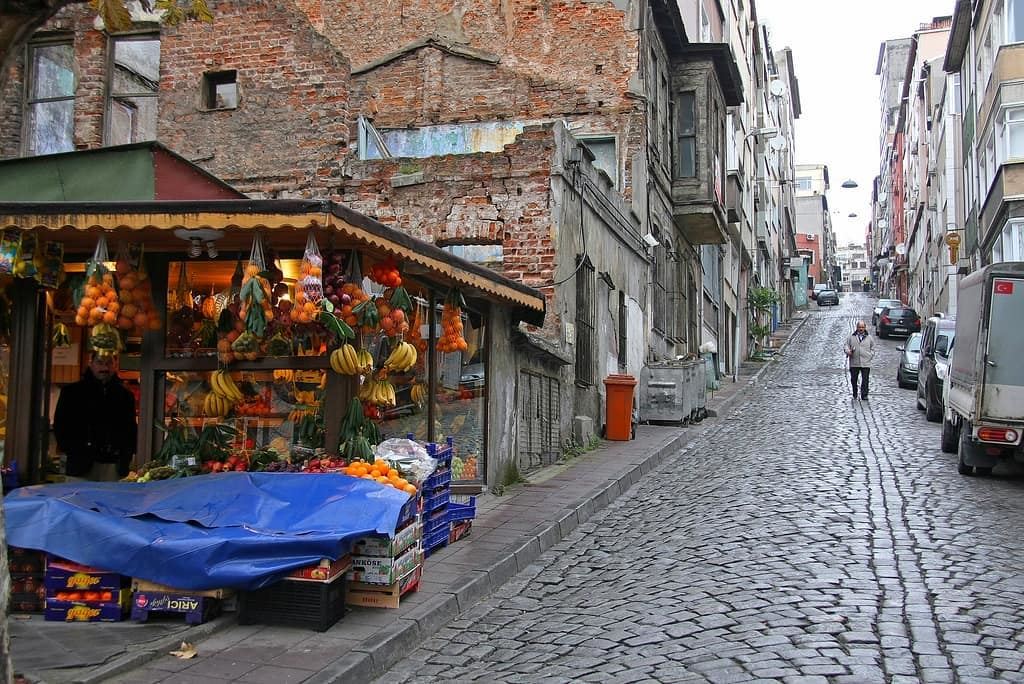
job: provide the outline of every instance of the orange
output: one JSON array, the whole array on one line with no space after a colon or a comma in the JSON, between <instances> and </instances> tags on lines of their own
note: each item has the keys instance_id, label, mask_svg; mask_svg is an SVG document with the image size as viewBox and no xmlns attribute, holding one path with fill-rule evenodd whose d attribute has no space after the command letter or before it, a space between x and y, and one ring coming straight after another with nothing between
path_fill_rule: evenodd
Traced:
<instances>
[{"instance_id":1,"label":"orange","mask_svg":"<svg viewBox=\"0 0 1024 684\"><path fill-rule=\"evenodd\" d=\"M412 484L408 484L401 488L407 493L414 496L417 492L417 488Z\"/></svg>"},{"instance_id":2,"label":"orange","mask_svg":"<svg viewBox=\"0 0 1024 684\"><path fill-rule=\"evenodd\" d=\"M400 476L400 472L393 468L392 468L387 471L387 476L390 478L396 478Z\"/></svg>"}]
</instances>

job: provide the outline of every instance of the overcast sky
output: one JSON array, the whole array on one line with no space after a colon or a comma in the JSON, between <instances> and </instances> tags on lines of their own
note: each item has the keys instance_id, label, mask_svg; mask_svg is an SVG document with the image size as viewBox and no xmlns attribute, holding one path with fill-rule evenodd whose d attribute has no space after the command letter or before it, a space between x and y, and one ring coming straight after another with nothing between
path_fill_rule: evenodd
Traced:
<instances>
[{"instance_id":1,"label":"overcast sky","mask_svg":"<svg viewBox=\"0 0 1024 684\"><path fill-rule=\"evenodd\" d=\"M796 157L798 163L823 163L828 166L831 184L829 199L838 241L842 245L850 241L862 242L870 211L871 184L879 169L879 78L875 75L879 46L883 40L910 36L921 24L930 22L934 16L952 15L955 0L756 0L758 18L769 27L772 50L792 47L795 72L798 80L802 113L796 124ZM848 178L856 181L859 187L851 191L839 187ZM859 215L854 220L847 217L852 211Z\"/></svg>"}]
</instances>

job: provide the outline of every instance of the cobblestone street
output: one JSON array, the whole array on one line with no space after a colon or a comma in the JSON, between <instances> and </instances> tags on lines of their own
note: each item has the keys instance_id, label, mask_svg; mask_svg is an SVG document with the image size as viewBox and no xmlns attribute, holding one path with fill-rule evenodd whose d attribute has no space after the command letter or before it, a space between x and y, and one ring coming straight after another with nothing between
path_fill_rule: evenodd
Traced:
<instances>
[{"instance_id":1,"label":"cobblestone street","mask_svg":"<svg viewBox=\"0 0 1024 684\"><path fill-rule=\"evenodd\" d=\"M754 389L719 424L542 557L507 585L430 639L378 681L595 682L961 682L1024 681L1024 478L997 469L992 478L958 476L954 456L939 451L939 428L915 408L913 391L897 389L895 379L899 340L879 340L868 402L852 401L840 346L858 318L870 320L873 297L846 293L839 307L817 310Z\"/></svg>"}]
</instances>

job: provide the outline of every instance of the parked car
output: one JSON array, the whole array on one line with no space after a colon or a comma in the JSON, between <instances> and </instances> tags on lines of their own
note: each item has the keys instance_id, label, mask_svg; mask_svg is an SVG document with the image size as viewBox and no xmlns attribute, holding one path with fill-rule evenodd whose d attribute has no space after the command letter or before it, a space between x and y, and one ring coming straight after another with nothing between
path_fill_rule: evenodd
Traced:
<instances>
[{"instance_id":1,"label":"parked car","mask_svg":"<svg viewBox=\"0 0 1024 684\"><path fill-rule=\"evenodd\" d=\"M917 386L922 333L912 333L905 344L896 348L902 352L897 372L897 383L900 388L909 389Z\"/></svg>"},{"instance_id":2,"label":"parked car","mask_svg":"<svg viewBox=\"0 0 1024 684\"><path fill-rule=\"evenodd\" d=\"M892 335L908 336L914 332L921 332L921 318L914 309L902 306L883 308L877 323L876 330L879 338L886 338Z\"/></svg>"},{"instance_id":3,"label":"parked car","mask_svg":"<svg viewBox=\"0 0 1024 684\"><path fill-rule=\"evenodd\" d=\"M835 306L839 305L839 294L833 289L823 289L818 292L817 301L819 307L828 305Z\"/></svg>"},{"instance_id":4,"label":"parked car","mask_svg":"<svg viewBox=\"0 0 1024 684\"><path fill-rule=\"evenodd\" d=\"M942 386L947 374L950 353L955 335L955 318L931 317L924 324L921 335L921 348L919 372L916 386L917 390L917 407L925 411L927 420L938 423L942 417Z\"/></svg>"},{"instance_id":5,"label":"parked car","mask_svg":"<svg viewBox=\"0 0 1024 684\"><path fill-rule=\"evenodd\" d=\"M832 289L827 283L818 283L813 286L809 297L813 300L816 300L822 290Z\"/></svg>"},{"instance_id":6,"label":"parked car","mask_svg":"<svg viewBox=\"0 0 1024 684\"><path fill-rule=\"evenodd\" d=\"M958 314L955 331L955 341L947 382L946 402L941 441L943 451L956 451L958 455L958 472L963 475L988 474L1001 459L1024 462L1024 365L1019 361L1024 353L1024 262L1005 262L987 266L963 278L958 287Z\"/></svg>"},{"instance_id":7,"label":"parked car","mask_svg":"<svg viewBox=\"0 0 1024 684\"><path fill-rule=\"evenodd\" d=\"M873 310L871 324L876 326L881 313L884 308L891 307L900 307L904 305L900 300L892 299L878 299Z\"/></svg>"}]
</instances>

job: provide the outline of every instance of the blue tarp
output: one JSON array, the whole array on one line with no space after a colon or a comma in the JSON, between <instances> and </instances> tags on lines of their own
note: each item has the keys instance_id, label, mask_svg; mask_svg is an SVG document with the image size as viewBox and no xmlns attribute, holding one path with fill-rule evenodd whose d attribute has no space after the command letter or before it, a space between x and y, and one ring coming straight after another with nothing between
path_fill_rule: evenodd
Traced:
<instances>
[{"instance_id":1,"label":"blue tarp","mask_svg":"<svg viewBox=\"0 0 1024 684\"><path fill-rule=\"evenodd\" d=\"M341 474L225 473L145 483L106 483L86 482L26 487L12 491L4 499L7 541L12 546L41 550L86 565L179 588L196 590L226 587L251 590L272 583L293 569L317 563L322 558L336 559L348 552L354 539L373 533L393 535L410 496L394 488Z\"/></svg>"}]
</instances>

